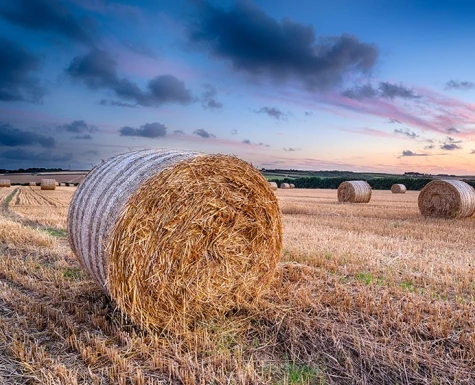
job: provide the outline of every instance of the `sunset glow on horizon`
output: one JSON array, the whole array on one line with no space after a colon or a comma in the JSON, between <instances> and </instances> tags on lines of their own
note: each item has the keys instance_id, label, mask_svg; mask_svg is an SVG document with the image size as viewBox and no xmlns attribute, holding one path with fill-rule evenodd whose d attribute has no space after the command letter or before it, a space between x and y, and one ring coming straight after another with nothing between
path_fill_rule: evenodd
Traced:
<instances>
[{"instance_id":1,"label":"sunset glow on horizon","mask_svg":"<svg viewBox=\"0 0 475 385\"><path fill-rule=\"evenodd\" d=\"M104 159L129 150L154 147L190 149L211 153L233 154L262 169L341 170L394 173L415 172L438 174L475 175L475 53L473 49L475 4L469 1L395 2L338 0L333 2L304 0L293 2L257 1L197 1L19 0L0 4L0 168L56 167L88 170Z\"/></svg>"}]
</instances>

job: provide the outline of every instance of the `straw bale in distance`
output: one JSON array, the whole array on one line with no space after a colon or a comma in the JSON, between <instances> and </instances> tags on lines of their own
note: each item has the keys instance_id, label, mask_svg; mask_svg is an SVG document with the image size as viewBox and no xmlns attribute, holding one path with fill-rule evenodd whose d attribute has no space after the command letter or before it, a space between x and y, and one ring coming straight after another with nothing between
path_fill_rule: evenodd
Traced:
<instances>
[{"instance_id":1,"label":"straw bale in distance","mask_svg":"<svg viewBox=\"0 0 475 385\"><path fill-rule=\"evenodd\" d=\"M55 179L41 179L41 190L55 190L56 188L56 183Z\"/></svg>"},{"instance_id":2,"label":"straw bale in distance","mask_svg":"<svg viewBox=\"0 0 475 385\"><path fill-rule=\"evenodd\" d=\"M6 179L0 179L0 187L11 187L11 181Z\"/></svg>"},{"instance_id":3,"label":"straw bale in distance","mask_svg":"<svg viewBox=\"0 0 475 385\"><path fill-rule=\"evenodd\" d=\"M337 193L339 202L362 203L367 203L371 200L372 191L371 186L365 181L347 181L343 182L339 185Z\"/></svg>"},{"instance_id":4,"label":"straw bale in distance","mask_svg":"<svg viewBox=\"0 0 475 385\"><path fill-rule=\"evenodd\" d=\"M36 182L29 182L29 186L33 186L31 187L36 186Z\"/></svg>"},{"instance_id":5,"label":"straw bale in distance","mask_svg":"<svg viewBox=\"0 0 475 385\"><path fill-rule=\"evenodd\" d=\"M289 186L291 189L295 188L295 185L293 184L289 184Z\"/></svg>"},{"instance_id":6,"label":"straw bale in distance","mask_svg":"<svg viewBox=\"0 0 475 385\"><path fill-rule=\"evenodd\" d=\"M404 194L406 191L407 190L405 185L403 184L393 184L391 188L391 192L397 194L397 193L402 194Z\"/></svg>"},{"instance_id":7,"label":"straw bale in distance","mask_svg":"<svg viewBox=\"0 0 475 385\"><path fill-rule=\"evenodd\" d=\"M277 190L278 188L278 186L276 182L269 182L269 184L272 190Z\"/></svg>"},{"instance_id":8,"label":"straw bale in distance","mask_svg":"<svg viewBox=\"0 0 475 385\"><path fill-rule=\"evenodd\" d=\"M457 180L435 180L428 183L421 191L418 198L418 204L420 212L424 217L443 218L462 218L472 216L475 210L475 192L473 188L465 182Z\"/></svg>"},{"instance_id":9,"label":"straw bale in distance","mask_svg":"<svg viewBox=\"0 0 475 385\"><path fill-rule=\"evenodd\" d=\"M290 189L290 184L288 183L282 183L280 187L282 189Z\"/></svg>"},{"instance_id":10,"label":"straw bale in distance","mask_svg":"<svg viewBox=\"0 0 475 385\"><path fill-rule=\"evenodd\" d=\"M269 184L260 172L247 163L234 157L219 155L207 155L189 151L153 149L131 152L107 160L92 170L75 192L68 212L68 235L73 250L94 279L131 319L145 328L175 330L189 326L198 320L218 318L230 310L255 299L270 283L282 252L282 223L278 201Z\"/></svg>"}]
</instances>

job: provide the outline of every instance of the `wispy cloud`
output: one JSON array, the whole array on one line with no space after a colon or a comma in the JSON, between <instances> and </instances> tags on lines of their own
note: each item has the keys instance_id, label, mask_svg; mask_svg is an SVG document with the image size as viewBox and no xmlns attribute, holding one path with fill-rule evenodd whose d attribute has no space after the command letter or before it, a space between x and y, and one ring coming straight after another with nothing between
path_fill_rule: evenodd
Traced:
<instances>
[{"instance_id":1,"label":"wispy cloud","mask_svg":"<svg viewBox=\"0 0 475 385\"><path fill-rule=\"evenodd\" d=\"M426 153L416 153L410 150L404 150L400 156L401 157L409 157L424 156L428 156L428 154Z\"/></svg>"},{"instance_id":2,"label":"wispy cloud","mask_svg":"<svg viewBox=\"0 0 475 385\"><path fill-rule=\"evenodd\" d=\"M415 139L419 137L416 133L407 129L394 129L394 133L403 135L411 139Z\"/></svg>"},{"instance_id":3,"label":"wispy cloud","mask_svg":"<svg viewBox=\"0 0 475 385\"><path fill-rule=\"evenodd\" d=\"M210 133L206 130L201 128L194 131L193 134L201 137L206 139L211 138L216 138L216 136L215 135Z\"/></svg>"},{"instance_id":4,"label":"wispy cloud","mask_svg":"<svg viewBox=\"0 0 475 385\"><path fill-rule=\"evenodd\" d=\"M475 83L468 81L461 81L451 80L446 83L445 89L448 90L455 89L466 90L470 90L475 89Z\"/></svg>"},{"instance_id":5,"label":"wispy cloud","mask_svg":"<svg viewBox=\"0 0 475 385\"><path fill-rule=\"evenodd\" d=\"M258 110L254 110L254 112L259 114L263 113L275 119L280 120L287 120L287 114L283 112L279 109L275 107L263 107Z\"/></svg>"}]
</instances>

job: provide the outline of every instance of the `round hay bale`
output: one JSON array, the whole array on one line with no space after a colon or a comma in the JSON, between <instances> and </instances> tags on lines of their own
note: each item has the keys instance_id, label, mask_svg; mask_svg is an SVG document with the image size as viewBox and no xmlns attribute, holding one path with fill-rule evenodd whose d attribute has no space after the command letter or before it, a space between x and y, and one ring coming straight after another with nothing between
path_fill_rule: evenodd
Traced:
<instances>
[{"instance_id":1,"label":"round hay bale","mask_svg":"<svg viewBox=\"0 0 475 385\"><path fill-rule=\"evenodd\" d=\"M293 184L289 184L289 187L292 189L296 188L295 187L295 185Z\"/></svg>"},{"instance_id":2,"label":"round hay bale","mask_svg":"<svg viewBox=\"0 0 475 385\"><path fill-rule=\"evenodd\" d=\"M278 201L269 184L260 172L247 163L234 157L222 155L209 155L189 151L153 149L130 152L108 159L90 172L75 192L68 212L68 235L72 249L90 274L101 287L133 321L146 328L175 330L192 325L195 321L221 317L228 311L254 300L270 283L282 252L282 222Z\"/></svg>"},{"instance_id":3,"label":"round hay bale","mask_svg":"<svg viewBox=\"0 0 475 385\"><path fill-rule=\"evenodd\" d=\"M32 186L36 186L36 182L29 182L29 186L34 187Z\"/></svg>"},{"instance_id":4,"label":"round hay bale","mask_svg":"<svg viewBox=\"0 0 475 385\"><path fill-rule=\"evenodd\" d=\"M282 183L280 186L281 189L290 189L290 184L288 183Z\"/></svg>"},{"instance_id":5,"label":"round hay bale","mask_svg":"<svg viewBox=\"0 0 475 385\"><path fill-rule=\"evenodd\" d=\"M272 190L277 190L278 188L278 186L276 182L269 182L269 184Z\"/></svg>"},{"instance_id":6,"label":"round hay bale","mask_svg":"<svg viewBox=\"0 0 475 385\"><path fill-rule=\"evenodd\" d=\"M473 188L465 182L457 180L435 180L428 183L421 191L418 198L418 204L420 212L424 217L443 218L462 218L472 216L475 210L475 192Z\"/></svg>"},{"instance_id":7,"label":"round hay bale","mask_svg":"<svg viewBox=\"0 0 475 385\"><path fill-rule=\"evenodd\" d=\"M395 194L404 194L406 191L407 190L405 185L403 184L393 184L391 188L391 192Z\"/></svg>"},{"instance_id":8,"label":"round hay bale","mask_svg":"<svg viewBox=\"0 0 475 385\"><path fill-rule=\"evenodd\" d=\"M365 181L347 181L343 182L339 185L337 193L339 202L362 203L367 203L371 200L372 191L371 186Z\"/></svg>"},{"instance_id":9,"label":"round hay bale","mask_svg":"<svg viewBox=\"0 0 475 385\"><path fill-rule=\"evenodd\" d=\"M56 188L56 183L55 179L41 179L41 190L55 190Z\"/></svg>"},{"instance_id":10,"label":"round hay bale","mask_svg":"<svg viewBox=\"0 0 475 385\"><path fill-rule=\"evenodd\" d=\"M11 181L6 179L0 179L0 187L11 187Z\"/></svg>"}]
</instances>

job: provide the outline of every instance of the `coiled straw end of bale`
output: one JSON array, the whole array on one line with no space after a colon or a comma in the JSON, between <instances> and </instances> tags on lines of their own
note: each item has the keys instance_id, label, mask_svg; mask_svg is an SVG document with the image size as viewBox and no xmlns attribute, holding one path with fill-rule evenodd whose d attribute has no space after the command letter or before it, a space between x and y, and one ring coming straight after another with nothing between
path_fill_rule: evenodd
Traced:
<instances>
[{"instance_id":1,"label":"coiled straw end of bale","mask_svg":"<svg viewBox=\"0 0 475 385\"><path fill-rule=\"evenodd\" d=\"M465 182L457 180L435 180L428 183L421 191L418 198L418 204L420 212L424 217L443 218L462 218L472 216L475 210L475 192L473 188Z\"/></svg>"}]
</instances>

